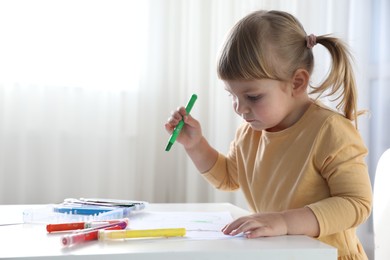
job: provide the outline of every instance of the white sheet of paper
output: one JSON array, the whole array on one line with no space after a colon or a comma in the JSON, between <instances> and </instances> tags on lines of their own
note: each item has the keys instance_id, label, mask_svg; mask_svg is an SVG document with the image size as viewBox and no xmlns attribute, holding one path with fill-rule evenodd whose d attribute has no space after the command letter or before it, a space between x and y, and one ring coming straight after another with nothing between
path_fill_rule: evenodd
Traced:
<instances>
[{"instance_id":1,"label":"white sheet of paper","mask_svg":"<svg viewBox=\"0 0 390 260\"><path fill-rule=\"evenodd\" d=\"M233 238L230 236L224 235L220 230L228 223L232 222L233 218L229 212L140 212L133 215L130 218L128 229L146 229L169 228L186 228L186 238L191 239L222 239Z\"/></svg>"}]
</instances>

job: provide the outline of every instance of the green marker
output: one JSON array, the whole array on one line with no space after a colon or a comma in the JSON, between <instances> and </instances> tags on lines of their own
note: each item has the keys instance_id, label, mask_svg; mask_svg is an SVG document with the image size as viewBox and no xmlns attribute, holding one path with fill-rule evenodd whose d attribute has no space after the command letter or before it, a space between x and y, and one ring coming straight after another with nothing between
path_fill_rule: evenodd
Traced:
<instances>
[{"instance_id":1,"label":"green marker","mask_svg":"<svg viewBox=\"0 0 390 260\"><path fill-rule=\"evenodd\" d=\"M168 143L166 147L165 151L169 151L176 140L180 132L184 125L184 120L182 119L178 124L173 131L171 135ZM189 114L197 98L197 94L193 94L190 99L185 109L186 109L187 116Z\"/></svg>"}]
</instances>

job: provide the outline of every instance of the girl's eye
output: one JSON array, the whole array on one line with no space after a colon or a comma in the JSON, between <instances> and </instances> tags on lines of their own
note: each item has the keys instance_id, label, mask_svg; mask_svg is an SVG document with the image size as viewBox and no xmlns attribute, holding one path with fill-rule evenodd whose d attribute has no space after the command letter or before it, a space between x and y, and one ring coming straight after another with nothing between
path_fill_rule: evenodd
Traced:
<instances>
[{"instance_id":1,"label":"girl's eye","mask_svg":"<svg viewBox=\"0 0 390 260\"><path fill-rule=\"evenodd\" d=\"M263 96L264 95L260 95L252 96L248 95L247 98L248 100L252 101L256 101L260 100Z\"/></svg>"}]
</instances>

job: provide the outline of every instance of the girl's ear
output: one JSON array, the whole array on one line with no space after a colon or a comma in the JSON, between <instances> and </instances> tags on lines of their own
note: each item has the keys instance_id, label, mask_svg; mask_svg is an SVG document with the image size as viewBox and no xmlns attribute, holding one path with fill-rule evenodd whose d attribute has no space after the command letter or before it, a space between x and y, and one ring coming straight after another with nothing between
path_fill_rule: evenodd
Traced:
<instances>
[{"instance_id":1,"label":"girl's ear","mask_svg":"<svg viewBox=\"0 0 390 260\"><path fill-rule=\"evenodd\" d=\"M293 92L297 94L304 92L306 92L309 81L310 76L307 70L303 69L298 69L294 74L292 81L293 85Z\"/></svg>"}]
</instances>

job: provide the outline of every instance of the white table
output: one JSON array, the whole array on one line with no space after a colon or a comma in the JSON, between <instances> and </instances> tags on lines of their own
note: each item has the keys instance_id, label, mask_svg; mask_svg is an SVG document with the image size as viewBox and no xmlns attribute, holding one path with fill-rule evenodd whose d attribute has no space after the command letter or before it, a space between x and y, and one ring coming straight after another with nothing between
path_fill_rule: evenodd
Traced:
<instances>
[{"instance_id":1,"label":"white table","mask_svg":"<svg viewBox=\"0 0 390 260\"><path fill-rule=\"evenodd\" d=\"M162 239L139 240L133 241L94 241L72 248L62 248L60 244L60 234L47 234L44 224L16 224L14 225L0 225L0 259L10 259L14 258L23 259L39 259L47 257L58 259L67 259L71 260L82 259L165 259L173 260L178 259L211 259L215 260L240 259L279 259L313 259L320 260L337 259L337 249L305 236L286 236L251 239L240 237L230 239L208 240ZM228 203L209 203L205 204L150 204L146 210L156 212L191 212L200 211L207 212L230 211L234 219L250 213L247 211ZM22 211L32 205L0 205L0 224L22 222Z\"/></svg>"}]
</instances>

